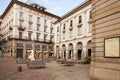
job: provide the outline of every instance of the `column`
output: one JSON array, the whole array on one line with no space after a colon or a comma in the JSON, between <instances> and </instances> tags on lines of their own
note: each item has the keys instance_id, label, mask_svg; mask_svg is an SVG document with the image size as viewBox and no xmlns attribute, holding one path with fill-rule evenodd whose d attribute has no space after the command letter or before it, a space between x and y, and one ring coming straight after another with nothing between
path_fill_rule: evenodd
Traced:
<instances>
[{"instance_id":1,"label":"column","mask_svg":"<svg viewBox=\"0 0 120 80\"><path fill-rule=\"evenodd\" d=\"M78 60L78 50L76 48L74 51L74 60Z\"/></svg>"}]
</instances>

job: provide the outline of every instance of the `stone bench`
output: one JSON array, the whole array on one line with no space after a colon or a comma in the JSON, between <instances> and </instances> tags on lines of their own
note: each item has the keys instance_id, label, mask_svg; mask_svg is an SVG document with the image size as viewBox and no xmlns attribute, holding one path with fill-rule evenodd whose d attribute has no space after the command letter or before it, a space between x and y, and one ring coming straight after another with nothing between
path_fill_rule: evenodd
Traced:
<instances>
[{"instance_id":1,"label":"stone bench","mask_svg":"<svg viewBox=\"0 0 120 80\"><path fill-rule=\"evenodd\" d=\"M43 61L36 60L38 61L32 61L27 64L27 67L30 68L45 68L45 62Z\"/></svg>"},{"instance_id":2,"label":"stone bench","mask_svg":"<svg viewBox=\"0 0 120 80\"><path fill-rule=\"evenodd\" d=\"M31 60L27 58L18 58L17 60L16 58L16 63L19 64L26 64L30 62Z\"/></svg>"}]
</instances>

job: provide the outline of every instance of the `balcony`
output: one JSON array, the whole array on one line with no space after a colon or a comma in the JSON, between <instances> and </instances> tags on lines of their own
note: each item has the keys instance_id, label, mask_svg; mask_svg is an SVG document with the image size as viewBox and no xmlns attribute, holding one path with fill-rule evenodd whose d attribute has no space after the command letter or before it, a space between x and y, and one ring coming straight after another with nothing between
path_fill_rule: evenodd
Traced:
<instances>
[{"instance_id":1,"label":"balcony","mask_svg":"<svg viewBox=\"0 0 120 80\"><path fill-rule=\"evenodd\" d=\"M45 24L44 27L45 28L49 27Z\"/></svg>"},{"instance_id":2,"label":"balcony","mask_svg":"<svg viewBox=\"0 0 120 80\"><path fill-rule=\"evenodd\" d=\"M8 40L16 39L19 40L26 40L28 38L25 36L14 35L10 35L9 37L8 35Z\"/></svg>"},{"instance_id":3,"label":"balcony","mask_svg":"<svg viewBox=\"0 0 120 80\"><path fill-rule=\"evenodd\" d=\"M71 25L69 29L71 32L73 28Z\"/></svg>"},{"instance_id":4,"label":"balcony","mask_svg":"<svg viewBox=\"0 0 120 80\"><path fill-rule=\"evenodd\" d=\"M80 23L76 26L80 28L82 25L82 23Z\"/></svg>"},{"instance_id":5,"label":"balcony","mask_svg":"<svg viewBox=\"0 0 120 80\"><path fill-rule=\"evenodd\" d=\"M35 23L39 26L41 25L40 22Z\"/></svg>"},{"instance_id":6,"label":"balcony","mask_svg":"<svg viewBox=\"0 0 120 80\"><path fill-rule=\"evenodd\" d=\"M31 24L34 22L31 20L29 20L28 23Z\"/></svg>"},{"instance_id":7,"label":"balcony","mask_svg":"<svg viewBox=\"0 0 120 80\"><path fill-rule=\"evenodd\" d=\"M26 30L24 29L26 28L21 25L19 25L18 28L20 30Z\"/></svg>"},{"instance_id":8,"label":"balcony","mask_svg":"<svg viewBox=\"0 0 120 80\"><path fill-rule=\"evenodd\" d=\"M66 31L64 28L62 32L65 33Z\"/></svg>"},{"instance_id":9,"label":"balcony","mask_svg":"<svg viewBox=\"0 0 120 80\"><path fill-rule=\"evenodd\" d=\"M24 18L22 17L19 18L20 21L24 21Z\"/></svg>"}]
</instances>

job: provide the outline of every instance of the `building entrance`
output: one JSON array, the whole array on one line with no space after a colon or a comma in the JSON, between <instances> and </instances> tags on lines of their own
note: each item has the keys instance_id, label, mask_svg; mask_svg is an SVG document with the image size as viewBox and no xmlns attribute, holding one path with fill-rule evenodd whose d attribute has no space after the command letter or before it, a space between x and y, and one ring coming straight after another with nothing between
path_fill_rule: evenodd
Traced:
<instances>
[{"instance_id":1,"label":"building entrance","mask_svg":"<svg viewBox=\"0 0 120 80\"><path fill-rule=\"evenodd\" d=\"M17 49L16 59L17 58L23 58L23 49Z\"/></svg>"},{"instance_id":2,"label":"building entrance","mask_svg":"<svg viewBox=\"0 0 120 80\"><path fill-rule=\"evenodd\" d=\"M78 60L82 60L81 59L82 50L78 50Z\"/></svg>"}]
</instances>

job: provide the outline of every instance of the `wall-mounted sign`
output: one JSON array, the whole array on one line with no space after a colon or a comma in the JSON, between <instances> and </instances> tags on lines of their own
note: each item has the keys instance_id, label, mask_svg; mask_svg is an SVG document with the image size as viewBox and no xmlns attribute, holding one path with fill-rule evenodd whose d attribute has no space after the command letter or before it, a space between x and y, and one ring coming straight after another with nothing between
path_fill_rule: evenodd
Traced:
<instances>
[{"instance_id":1,"label":"wall-mounted sign","mask_svg":"<svg viewBox=\"0 0 120 80\"><path fill-rule=\"evenodd\" d=\"M110 58L116 57L120 57L120 37L116 37L112 38L106 38L104 41L104 46L105 44L104 49L104 57L112 57Z\"/></svg>"}]
</instances>

